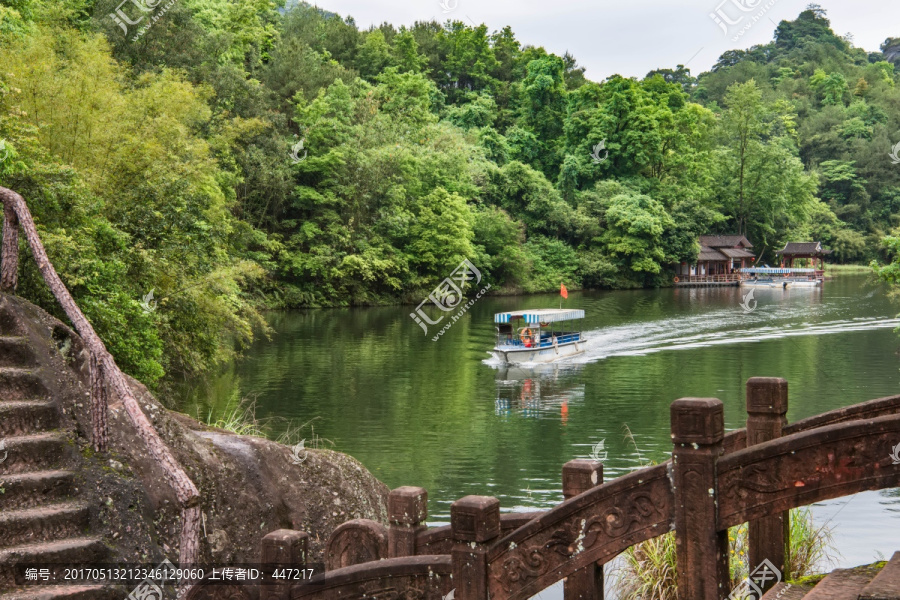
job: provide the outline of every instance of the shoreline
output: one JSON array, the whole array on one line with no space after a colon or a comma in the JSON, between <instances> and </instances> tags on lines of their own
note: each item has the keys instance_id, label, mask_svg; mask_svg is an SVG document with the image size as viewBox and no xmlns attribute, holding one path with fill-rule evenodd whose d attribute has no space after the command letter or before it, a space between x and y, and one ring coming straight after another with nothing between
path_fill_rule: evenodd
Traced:
<instances>
[{"instance_id":1,"label":"shoreline","mask_svg":"<svg viewBox=\"0 0 900 600\"><path fill-rule=\"evenodd\" d=\"M379 303L342 304L309 306L284 306L262 307L258 310L265 313L280 311L309 310L396 307L414 305L418 302L413 299ZM867 264L833 264L827 263L824 276L852 275L867 274L872 273L872 267ZM675 287L670 280L667 285L651 286L619 287L615 288L607 287L582 287L566 284L569 292L605 292L628 291L659 289L670 289ZM528 297L546 295L558 296L558 289L554 288L546 291L527 292L508 288L496 288L491 286L489 297L508 297L515 296Z\"/></svg>"}]
</instances>

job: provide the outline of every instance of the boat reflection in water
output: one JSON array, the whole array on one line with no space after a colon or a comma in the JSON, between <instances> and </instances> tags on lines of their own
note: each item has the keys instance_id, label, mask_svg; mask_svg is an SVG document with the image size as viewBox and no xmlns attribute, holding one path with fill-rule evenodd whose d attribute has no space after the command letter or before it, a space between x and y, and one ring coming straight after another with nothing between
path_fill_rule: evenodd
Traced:
<instances>
[{"instance_id":1,"label":"boat reflection in water","mask_svg":"<svg viewBox=\"0 0 900 600\"><path fill-rule=\"evenodd\" d=\"M524 417L537 418L552 418L558 416L565 425L568 418L568 410L571 405L584 403L585 386L577 376L583 365L569 365L564 368L553 364L525 367L510 365L493 366L497 370L496 379L496 391L495 412L499 415L519 414Z\"/></svg>"}]
</instances>

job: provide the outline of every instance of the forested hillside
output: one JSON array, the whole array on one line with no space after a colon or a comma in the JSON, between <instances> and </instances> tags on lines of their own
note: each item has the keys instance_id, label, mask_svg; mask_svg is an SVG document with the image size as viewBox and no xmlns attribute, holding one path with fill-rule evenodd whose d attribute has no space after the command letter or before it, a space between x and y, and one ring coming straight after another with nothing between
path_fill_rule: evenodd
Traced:
<instances>
[{"instance_id":1,"label":"forested hillside","mask_svg":"<svg viewBox=\"0 0 900 600\"><path fill-rule=\"evenodd\" d=\"M526 292L554 290L563 282L571 289L669 285L672 264L696 257L698 234L744 232L769 263L785 240L821 239L841 262L878 259L900 212L900 168L888 155L900 138L900 42L886 41L879 52L867 52L832 32L824 10L813 5L792 21L782 21L771 44L726 52L712 70L695 78L685 68L660 69L639 80L613 75L589 82L573 57L522 45L508 27L497 32L456 21L359 30L351 16L328 13L305 4L287 6L264 0L0 0L0 184L22 193L35 215L48 251L62 277L123 368L151 385L167 374L198 374L227 359L261 329L261 308L417 302L466 257L476 264L495 291ZM29 260L22 260L21 293L51 310L55 306Z\"/></svg>"}]
</instances>

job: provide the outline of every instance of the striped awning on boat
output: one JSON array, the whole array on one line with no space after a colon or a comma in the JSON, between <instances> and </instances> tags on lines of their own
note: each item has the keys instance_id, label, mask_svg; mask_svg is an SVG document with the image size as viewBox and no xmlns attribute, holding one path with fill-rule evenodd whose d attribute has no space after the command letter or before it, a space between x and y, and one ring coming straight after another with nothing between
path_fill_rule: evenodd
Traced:
<instances>
[{"instance_id":1,"label":"striped awning on boat","mask_svg":"<svg viewBox=\"0 0 900 600\"><path fill-rule=\"evenodd\" d=\"M495 314L494 323L508 323L519 318L524 319L526 323L531 324L543 323L562 321L584 318L584 310L576 309L534 309L528 310L499 313Z\"/></svg>"},{"instance_id":2,"label":"striped awning on boat","mask_svg":"<svg viewBox=\"0 0 900 600\"><path fill-rule=\"evenodd\" d=\"M759 267L749 268L739 269L739 272L749 274L807 274L814 273L816 269L808 268L781 268Z\"/></svg>"}]
</instances>

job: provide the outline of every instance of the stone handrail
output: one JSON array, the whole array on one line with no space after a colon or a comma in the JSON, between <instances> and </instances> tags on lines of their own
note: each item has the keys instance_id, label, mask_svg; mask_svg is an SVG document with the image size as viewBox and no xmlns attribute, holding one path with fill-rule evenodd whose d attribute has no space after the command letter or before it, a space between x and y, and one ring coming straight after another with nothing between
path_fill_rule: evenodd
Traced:
<instances>
[{"instance_id":1,"label":"stone handrail","mask_svg":"<svg viewBox=\"0 0 900 600\"><path fill-rule=\"evenodd\" d=\"M523 600L562 580L565 600L601 600L603 596L603 565L626 548L673 530L675 535L679 599L719 600L729 592L727 528L748 521L750 566L766 561L782 574L787 574L788 511L796 507L865 490L886 489L900 485L900 464L894 456L900 436L900 396L886 397L834 410L787 425L788 389L784 379L756 377L747 381L747 428L724 434L724 404L713 398L678 399L670 405L673 458L655 466L645 467L604 483L601 463L576 459L563 466L563 503L545 511L501 515L498 499L470 495L451 504L451 526L426 529L427 493L423 488L403 487L390 492L387 527L365 519L347 530L337 529L326 544L326 555L337 554L351 542L368 547L368 553L348 554L310 582L278 584L266 591L268 600L339 600L362 588L373 598L389 590L393 597L428 598L453 592L459 600ZM263 537L263 561L280 554L265 550L293 538L301 548L290 564L305 566L307 533L283 530ZM251 589L242 589L237 596L188 595L186 599L226 598L252 599ZM429 591L410 576L429 574ZM771 588L774 577L759 584Z\"/></svg>"},{"instance_id":2,"label":"stone handrail","mask_svg":"<svg viewBox=\"0 0 900 600\"><path fill-rule=\"evenodd\" d=\"M422 555L433 554L449 554L453 544L452 529L450 525L427 529L419 533L416 538L415 547L416 554ZM525 512L505 513L500 516L500 523L501 535L506 535L525 525L530 521L539 517L548 511L534 511L532 512Z\"/></svg>"},{"instance_id":3,"label":"stone handrail","mask_svg":"<svg viewBox=\"0 0 900 600\"><path fill-rule=\"evenodd\" d=\"M198 562L200 520L199 491L174 457L140 407L124 375L56 272L44 249L31 214L23 198L14 191L0 187L0 197L4 210L2 257L0 261L0 288L3 292L14 293L18 282L18 227L22 228L36 263L45 281L82 339L90 356L92 442L96 451L104 451L108 448L107 399L110 388L118 395L132 423L176 493L182 512L182 527L180 543L180 564L186 565Z\"/></svg>"},{"instance_id":4,"label":"stone handrail","mask_svg":"<svg viewBox=\"0 0 900 600\"><path fill-rule=\"evenodd\" d=\"M629 547L668 532L674 519L675 503L671 488L672 460L656 465L642 468L592 488L560 504L507 535L494 540L485 552L486 576L490 598L501 598L505 600L523 600L539 594L543 589L595 563L604 564Z\"/></svg>"},{"instance_id":5,"label":"stone handrail","mask_svg":"<svg viewBox=\"0 0 900 600\"><path fill-rule=\"evenodd\" d=\"M788 435L806 431L827 425L850 422L854 420L867 419L900 413L900 394L871 400L847 407L843 407L819 414L788 424L784 425L782 435ZM747 431L745 427L726 433L723 442L723 447L726 454L745 449L747 445Z\"/></svg>"},{"instance_id":6,"label":"stone handrail","mask_svg":"<svg viewBox=\"0 0 900 600\"><path fill-rule=\"evenodd\" d=\"M900 413L825 425L771 440L721 457L716 463L716 482L718 490L719 507L716 515L717 527L721 530L795 508L864 491L893 488L900 485L900 470L892 459L891 450L900 438Z\"/></svg>"}]
</instances>

